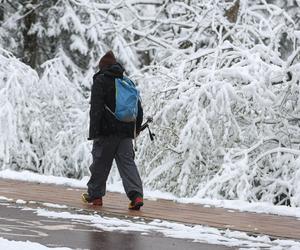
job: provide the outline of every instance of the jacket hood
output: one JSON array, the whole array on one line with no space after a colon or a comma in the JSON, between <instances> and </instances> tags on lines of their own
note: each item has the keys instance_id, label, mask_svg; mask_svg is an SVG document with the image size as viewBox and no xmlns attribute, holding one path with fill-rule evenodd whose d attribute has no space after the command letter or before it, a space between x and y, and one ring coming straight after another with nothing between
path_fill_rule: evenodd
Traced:
<instances>
[{"instance_id":1,"label":"jacket hood","mask_svg":"<svg viewBox=\"0 0 300 250\"><path fill-rule=\"evenodd\" d=\"M117 64L110 65L105 67L100 70L100 73L114 77L118 77L122 78L123 76L124 71L125 71L123 67L120 63L115 63Z\"/></svg>"}]
</instances>

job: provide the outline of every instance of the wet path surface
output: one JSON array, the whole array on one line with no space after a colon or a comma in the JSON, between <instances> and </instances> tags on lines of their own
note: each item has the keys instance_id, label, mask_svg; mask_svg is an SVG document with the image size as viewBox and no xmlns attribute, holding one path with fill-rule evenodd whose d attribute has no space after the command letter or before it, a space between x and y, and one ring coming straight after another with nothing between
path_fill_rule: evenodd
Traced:
<instances>
[{"instance_id":1,"label":"wet path surface","mask_svg":"<svg viewBox=\"0 0 300 250\"><path fill-rule=\"evenodd\" d=\"M191 250L216 250L235 249L222 246L205 244L193 242L189 240L169 238L163 237L157 234L143 235L141 233L127 232L109 232L100 230L94 227L90 223L77 219L54 219L36 215L35 208L26 208L22 205L17 205L10 203L0 202L0 237L10 240L38 242L49 247L68 247L74 249L88 249L95 250L99 249L114 250L122 249L138 250L162 249L167 250L169 249L178 250L186 249Z\"/></svg>"},{"instance_id":2,"label":"wet path surface","mask_svg":"<svg viewBox=\"0 0 300 250\"><path fill-rule=\"evenodd\" d=\"M83 209L92 213L96 211L103 214L112 215L144 218L149 220L157 219L182 223L189 225L191 224L207 226L225 230L227 229L246 232L252 235L268 235L275 238L300 240L300 222L299 218L284 216L280 216L269 214L242 212L235 210L202 205L198 204L186 204L178 203L168 200L145 200L145 206L139 211L130 211L127 209L128 205L128 199L124 194L108 192L104 199L104 203L103 207L93 207L83 204L80 198L82 192L87 191L84 189L77 189L64 186L33 183L4 179L0 178L0 195L14 200L21 199L27 201L32 201L47 202L56 204L65 205L72 208Z\"/></svg>"}]
</instances>

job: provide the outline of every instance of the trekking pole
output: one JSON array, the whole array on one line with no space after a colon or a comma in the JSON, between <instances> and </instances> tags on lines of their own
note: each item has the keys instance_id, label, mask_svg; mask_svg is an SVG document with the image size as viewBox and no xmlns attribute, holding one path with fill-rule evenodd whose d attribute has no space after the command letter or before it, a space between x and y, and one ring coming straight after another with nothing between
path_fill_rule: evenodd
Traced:
<instances>
[{"instance_id":1,"label":"trekking pole","mask_svg":"<svg viewBox=\"0 0 300 250\"><path fill-rule=\"evenodd\" d=\"M150 136L150 140L153 141L154 139L155 134L151 132L150 128L149 127L149 123L153 122L153 118L152 117L148 117L147 116L146 121L141 127L140 131L142 131L146 129L147 128L148 128L149 136Z\"/></svg>"},{"instance_id":2,"label":"trekking pole","mask_svg":"<svg viewBox=\"0 0 300 250\"><path fill-rule=\"evenodd\" d=\"M149 127L149 125L147 125L148 130L149 132L150 140L153 141L154 141L154 136L156 135L152 133Z\"/></svg>"},{"instance_id":3,"label":"trekking pole","mask_svg":"<svg viewBox=\"0 0 300 250\"><path fill-rule=\"evenodd\" d=\"M146 120L147 121L143 124L142 125L140 129L140 131L142 131L147 128L149 123L153 122L153 118L151 117L147 117Z\"/></svg>"}]
</instances>

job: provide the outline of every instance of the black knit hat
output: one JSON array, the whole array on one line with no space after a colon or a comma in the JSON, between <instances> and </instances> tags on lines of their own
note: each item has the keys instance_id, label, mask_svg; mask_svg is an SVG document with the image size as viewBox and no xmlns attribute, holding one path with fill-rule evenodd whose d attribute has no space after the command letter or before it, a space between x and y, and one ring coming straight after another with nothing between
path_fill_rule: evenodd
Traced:
<instances>
[{"instance_id":1,"label":"black knit hat","mask_svg":"<svg viewBox=\"0 0 300 250\"><path fill-rule=\"evenodd\" d=\"M112 65L117 63L116 59L112 51L109 51L100 59L99 66L100 69L106 66Z\"/></svg>"}]
</instances>

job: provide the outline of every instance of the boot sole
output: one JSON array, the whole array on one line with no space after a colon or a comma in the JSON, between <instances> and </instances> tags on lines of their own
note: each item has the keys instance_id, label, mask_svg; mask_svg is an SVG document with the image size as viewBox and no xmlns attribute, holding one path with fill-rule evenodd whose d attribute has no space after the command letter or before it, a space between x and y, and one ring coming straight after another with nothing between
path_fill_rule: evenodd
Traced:
<instances>
[{"instance_id":1,"label":"boot sole","mask_svg":"<svg viewBox=\"0 0 300 250\"><path fill-rule=\"evenodd\" d=\"M139 209L143 206L143 202L135 204L135 206L131 206L131 204L129 204L129 209L132 210L141 210Z\"/></svg>"},{"instance_id":2,"label":"boot sole","mask_svg":"<svg viewBox=\"0 0 300 250\"><path fill-rule=\"evenodd\" d=\"M103 205L101 200L101 202L96 201L90 202L86 200L83 194L82 193L81 198L82 202L86 204L97 206L102 206Z\"/></svg>"}]
</instances>

